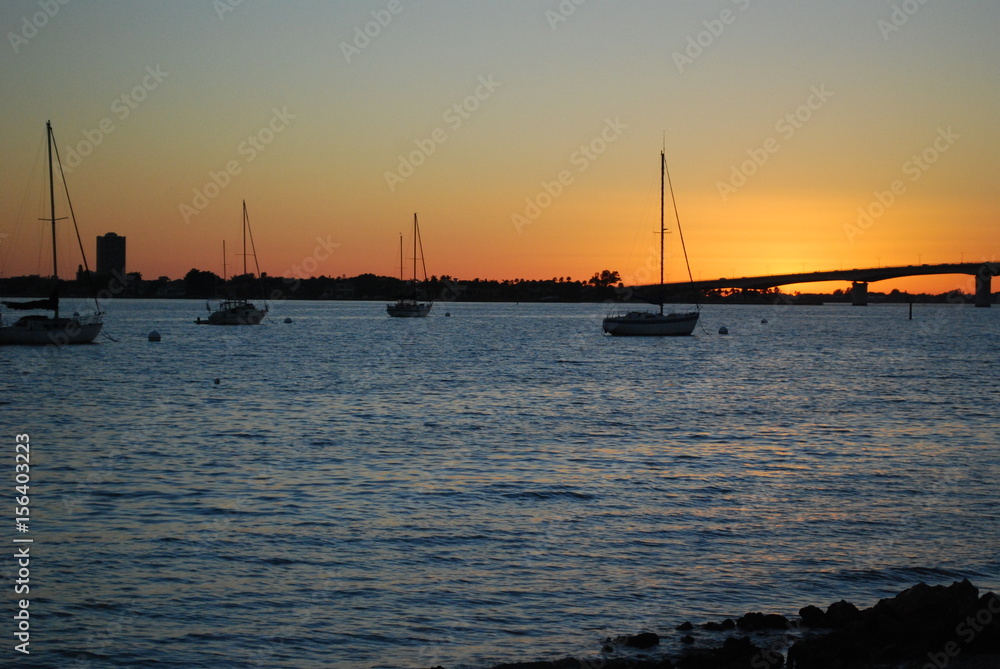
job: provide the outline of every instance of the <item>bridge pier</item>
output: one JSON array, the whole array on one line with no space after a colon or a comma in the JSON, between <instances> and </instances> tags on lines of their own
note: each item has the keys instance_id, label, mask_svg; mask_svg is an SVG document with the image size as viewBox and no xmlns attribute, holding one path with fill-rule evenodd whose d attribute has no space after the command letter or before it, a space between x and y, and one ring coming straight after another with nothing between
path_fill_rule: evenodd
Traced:
<instances>
[{"instance_id":1,"label":"bridge pier","mask_svg":"<svg viewBox=\"0 0 1000 669\"><path fill-rule=\"evenodd\" d=\"M976 283L975 306L981 308L989 308L992 303L991 277L1000 273L1000 266L996 263L985 263L979 270L976 275Z\"/></svg>"},{"instance_id":2,"label":"bridge pier","mask_svg":"<svg viewBox=\"0 0 1000 669\"><path fill-rule=\"evenodd\" d=\"M861 281L852 281L851 297L853 306L867 306L868 302L868 283Z\"/></svg>"}]
</instances>

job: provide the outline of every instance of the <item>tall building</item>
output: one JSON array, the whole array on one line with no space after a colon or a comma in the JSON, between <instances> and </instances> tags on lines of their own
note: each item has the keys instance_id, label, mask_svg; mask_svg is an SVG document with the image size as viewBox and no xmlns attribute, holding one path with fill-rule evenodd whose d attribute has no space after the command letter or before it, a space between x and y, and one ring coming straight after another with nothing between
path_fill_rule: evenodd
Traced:
<instances>
[{"instance_id":1,"label":"tall building","mask_svg":"<svg viewBox=\"0 0 1000 669\"><path fill-rule=\"evenodd\" d=\"M117 272L119 276L124 276L126 267L126 237L110 232L102 236L97 236L96 273L100 275L111 275Z\"/></svg>"}]
</instances>

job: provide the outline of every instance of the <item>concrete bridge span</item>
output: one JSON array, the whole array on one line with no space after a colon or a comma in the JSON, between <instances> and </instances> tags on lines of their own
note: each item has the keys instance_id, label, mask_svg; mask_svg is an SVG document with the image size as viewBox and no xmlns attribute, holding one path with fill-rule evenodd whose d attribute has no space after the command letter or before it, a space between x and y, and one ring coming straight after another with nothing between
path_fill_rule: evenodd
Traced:
<instances>
[{"instance_id":1,"label":"concrete bridge span","mask_svg":"<svg viewBox=\"0 0 1000 669\"><path fill-rule=\"evenodd\" d=\"M867 304L868 283L882 280L912 276L950 274L962 274L976 276L975 307L990 307L992 303L991 278L1000 274L1000 263L993 262L983 263L973 263L929 264L798 273L749 277L727 278L689 282L665 283L663 292L665 297L680 295L694 291L700 292L728 288L761 290L786 285L815 282L848 281L852 282L852 304L862 306ZM645 296L659 294L658 285L637 286L636 291Z\"/></svg>"}]
</instances>

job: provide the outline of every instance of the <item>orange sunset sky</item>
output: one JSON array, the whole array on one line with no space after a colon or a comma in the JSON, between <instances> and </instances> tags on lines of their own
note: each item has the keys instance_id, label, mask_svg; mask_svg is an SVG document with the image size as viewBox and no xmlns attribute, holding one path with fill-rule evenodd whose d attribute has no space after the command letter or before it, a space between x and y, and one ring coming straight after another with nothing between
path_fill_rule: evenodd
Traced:
<instances>
[{"instance_id":1,"label":"orange sunset sky","mask_svg":"<svg viewBox=\"0 0 1000 669\"><path fill-rule=\"evenodd\" d=\"M222 272L224 239L230 264L239 264L241 201L246 199L262 271L275 275L398 274L398 239L419 212L428 273L467 278L588 278L601 269L619 270L626 283L655 281L659 203L659 150L666 150L694 278L926 263L999 260L1000 193L995 165L1000 149L1000 4L993 0L875 0L862 2L729 0L693 2L571 0L299 1L232 0L108 1L9 0L0 6L0 86L4 101L0 195L0 276L48 272L42 189L44 122L51 118L91 265L96 235L114 231L128 239L128 271L179 278L192 268ZM973 291L971 278L953 275L878 282L870 290ZM667 280L685 279L677 234L668 241ZM80 260L68 245L59 274L70 276ZM785 288L803 290L847 288L847 282Z\"/></svg>"}]
</instances>

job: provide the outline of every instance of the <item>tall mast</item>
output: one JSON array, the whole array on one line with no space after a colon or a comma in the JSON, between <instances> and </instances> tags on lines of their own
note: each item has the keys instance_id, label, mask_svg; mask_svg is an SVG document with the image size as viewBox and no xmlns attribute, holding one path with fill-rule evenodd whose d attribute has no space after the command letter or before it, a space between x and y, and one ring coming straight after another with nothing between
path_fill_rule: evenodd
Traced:
<instances>
[{"instance_id":1,"label":"tall mast","mask_svg":"<svg viewBox=\"0 0 1000 669\"><path fill-rule=\"evenodd\" d=\"M661 149L661 207L660 216L661 220L660 239L660 289L659 314L663 316L664 266L664 240L665 236L664 215L665 202L664 197L665 157L665 149Z\"/></svg>"},{"instance_id":2,"label":"tall mast","mask_svg":"<svg viewBox=\"0 0 1000 669\"><path fill-rule=\"evenodd\" d=\"M52 249L53 255L53 277L58 278L57 255L56 234L56 222L54 198L54 177L52 161L52 137L51 122L47 120L47 138L48 164L50 188L50 199L51 227L53 243Z\"/></svg>"},{"instance_id":3,"label":"tall mast","mask_svg":"<svg viewBox=\"0 0 1000 669\"><path fill-rule=\"evenodd\" d=\"M677 206L676 199L672 186L672 182L669 173L669 169L666 165L665 157L663 157L664 169L671 194L672 204L682 249L689 277L689 281L693 284L693 278L686 250L686 245L684 239L682 226L679 218L679 214Z\"/></svg>"},{"instance_id":4,"label":"tall mast","mask_svg":"<svg viewBox=\"0 0 1000 669\"><path fill-rule=\"evenodd\" d=\"M224 281L226 281L227 277L226 246L225 240L223 240L223 261Z\"/></svg>"},{"instance_id":5,"label":"tall mast","mask_svg":"<svg viewBox=\"0 0 1000 669\"><path fill-rule=\"evenodd\" d=\"M246 244L247 222L247 214L246 207L244 199L242 204L243 210L243 275L246 275L247 272L246 267Z\"/></svg>"},{"instance_id":6,"label":"tall mast","mask_svg":"<svg viewBox=\"0 0 1000 669\"><path fill-rule=\"evenodd\" d=\"M58 288L58 274L57 255L56 232L56 220L54 198L54 177L52 161L52 147L53 139L51 125L51 121L47 121L46 126L49 176L50 188L50 203L52 242L53 266L53 276ZM54 318L59 318L58 307L58 302L56 302L54 312Z\"/></svg>"},{"instance_id":7,"label":"tall mast","mask_svg":"<svg viewBox=\"0 0 1000 669\"><path fill-rule=\"evenodd\" d=\"M403 282L404 280L404 263L403 240L403 233L400 233L400 238L399 242L400 248L400 281Z\"/></svg>"},{"instance_id":8,"label":"tall mast","mask_svg":"<svg viewBox=\"0 0 1000 669\"><path fill-rule=\"evenodd\" d=\"M426 284L427 279L425 255L422 246L422 240L420 236L419 229L416 223L416 213L415 216L415 224L414 228L416 240L419 245L419 255L422 267L422 281ZM416 267L414 269L415 272Z\"/></svg>"},{"instance_id":9,"label":"tall mast","mask_svg":"<svg viewBox=\"0 0 1000 669\"><path fill-rule=\"evenodd\" d=\"M414 215L414 235L416 243L419 248L419 257L421 262L422 274L421 284L426 286L427 281L426 262L425 256L422 245L422 240L420 236L416 212ZM416 278L416 269L417 247L415 247L414 270L415 300L419 297L418 292L416 287L417 283Z\"/></svg>"},{"instance_id":10,"label":"tall mast","mask_svg":"<svg viewBox=\"0 0 1000 669\"><path fill-rule=\"evenodd\" d=\"M418 232L417 213L414 213L413 241L413 276L414 284L416 284L416 272L417 250L417 236Z\"/></svg>"},{"instance_id":11,"label":"tall mast","mask_svg":"<svg viewBox=\"0 0 1000 669\"><path fill-rule=\"evenodd\" d=\"M417 247L417 237L418 233L417 212L414 213L413 238L413 288L414 294L413 298L415 303L418 302L419 295L416 278Z\"/></svg>"}]
</instances>

